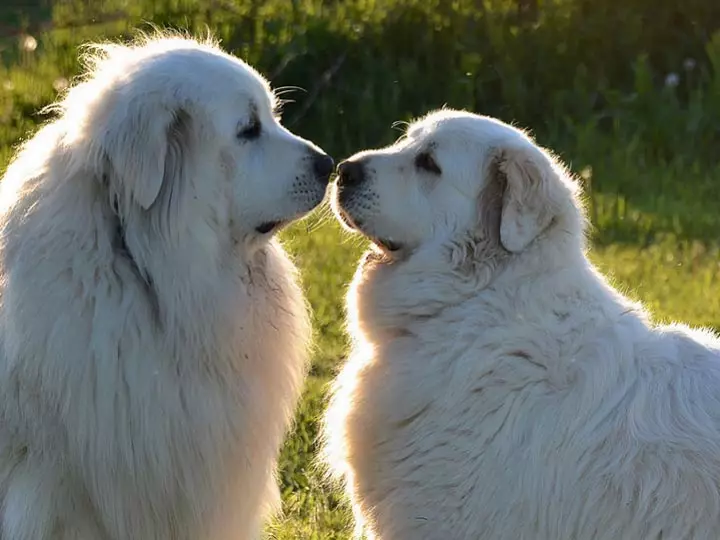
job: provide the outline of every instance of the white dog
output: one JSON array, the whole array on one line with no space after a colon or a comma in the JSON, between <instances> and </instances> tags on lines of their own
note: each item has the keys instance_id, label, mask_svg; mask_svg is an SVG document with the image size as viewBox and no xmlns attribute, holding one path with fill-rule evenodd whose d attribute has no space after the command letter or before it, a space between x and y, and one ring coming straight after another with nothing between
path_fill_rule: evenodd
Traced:
<instances>
[{"instance_id":1,"label":"white dog","mask_svg":"<svg viewBox=\"0 0 720 540\"><path fill-rule=\"evenodd\" d=\"M263 517L278 500L273 467L304 379L309 331L307 312L292 264L272 235L280 226L307 213L322 200L333 163L319 148L283 129L274 113L275 99L266 81L249 66L209 44L162 34L130 46L110 45L95 48L88 75L59 105L59 117L26 143L2 181L0 229L1 306L0 311L0 537L4 540L243 540L257 536Z\"/></svg>"},{"instance_id":2,"label":"white dog","mask_svg":"<svg viewBox=\"0 0 720 540\"><path fill-rule=\"evenodd\" d=\"M411 126L406 136L389 148L359 153L340 165L336 205L342 221L372 239L380 251L368 255L358 270L349 297L350 329L356 341L354 353L339 377L327 419L328 458L335 471L344 477L358 516L372 536L384 540L644 540L717 539L720 532L720 341L709 332L680 326L654 327L640 308L613 290L591 265L584 252L584 220L575 183L560 165L521 131L490 118L447 110L434 113Z\"/></svg>"}]
</instances>

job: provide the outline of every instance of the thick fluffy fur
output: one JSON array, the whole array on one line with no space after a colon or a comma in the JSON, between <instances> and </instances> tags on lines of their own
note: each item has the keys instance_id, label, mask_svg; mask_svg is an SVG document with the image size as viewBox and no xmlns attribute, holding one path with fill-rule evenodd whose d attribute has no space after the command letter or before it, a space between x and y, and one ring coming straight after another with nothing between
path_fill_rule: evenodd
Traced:
<instances>
[{"instance_id":1,"label":"thick fluffy fur","mask_svg":"<svg viewBox=\"0 0 720 540\"><path fill-rule=\"evenodd\" d=\"M650 323L641 308L614 291L586 258L583 237L584 221L575 183L553 158L520 131L490 118L441 110L412 125L406 137L387 149L360 153L341 165L337 206L343 221L376 240L381 250L368 254L358 269L347 300L354 351L337 380L326 424L328 459L335 472L344 477L358 517L371 537L386 540L559 540L712 540L720 529L720 340L710 332L678 325L659 327Z\"/></svg>"},{"instance_id":2,"label":"thick fluffy fur","mask_svg":"<svg viewBox=\"0 0 720 540\"><path fill-rule=\"evenodd\" d=\"M332 163L318 148L286 131L273 116L274 97L261 75L213 45L173 36L157 36L129 46L111 45L93 48L87 77L71 90L57 108L59 115L23 147L2 180L0 227L0 342L0 537L4 540L243 540L257 537L262 519L278 500L273 472L277 454L304 381L309 321L293 265L272 235L277 226L304 214L322 200Z\"/></svg>"}]
</instances>

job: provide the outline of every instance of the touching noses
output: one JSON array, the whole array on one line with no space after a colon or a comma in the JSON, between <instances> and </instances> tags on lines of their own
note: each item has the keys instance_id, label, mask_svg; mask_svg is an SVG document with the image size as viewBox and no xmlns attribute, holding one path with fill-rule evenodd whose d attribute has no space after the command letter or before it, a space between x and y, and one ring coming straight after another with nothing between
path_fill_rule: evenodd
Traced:
<instances>
[{"instance_id":1,"label":"touching noses","mask_svg":"<svg viewBox=\"0 0 720 540\"><path fill-rule=\"evenodd\" d=\"M338 165L338 181L337 179L338 186L351 187L362 183L365 176L365 171L362 162L346 160L342 162Z\"/></svg>"},{"instance_id":2,"label":"touching noses","mask_svg":"<svg viewBox=\"0 0 720 540\"><path fill-rule=\"evenodd\" d=\"M334 161L330 156L322 152L316 152L313 157L313 172L315 177L320 183L327 184L335 166Z\"/></svg>"}]
</instances>

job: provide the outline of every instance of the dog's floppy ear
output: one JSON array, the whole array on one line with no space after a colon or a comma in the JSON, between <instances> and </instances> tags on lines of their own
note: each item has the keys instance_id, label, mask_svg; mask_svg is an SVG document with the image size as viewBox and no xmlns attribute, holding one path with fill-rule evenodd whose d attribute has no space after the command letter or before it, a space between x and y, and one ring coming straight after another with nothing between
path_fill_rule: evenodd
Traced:
<instances>
[{"instance_id":1,"label":"dog's floppy ear","mask_svg":"<svg viewBox=\"0 0 720 540\"><path fill-rule=\"evenodd\" d=\"M503 192L499 234L501 243L506 250L515 253L522 251L543 231L550 225L555 215L555 198L553 194L558 188L558 180L550 157L539 148L529 144L524 144L497 149L491 172L502 177L489 180L504 183L505 187Z\"/></svg>"},{"instance_id":2,"label":"dog's floppy ear","mask_svg":"<svg viewBox=\"0 0 720 540\"><path fill-rule=\"evenodd\" d=\"M146 210L152 206L159 194L164 182L178 173L177 169L182 166L182 153L188 144L190 114L182 108L158 108L156 104L137 104L129 114L113 125L106 133L103 140L103 150L111 165L114 174L118 181L116 188L121 192L126 204L133 201Z\"/></svg>"}]
</instances>

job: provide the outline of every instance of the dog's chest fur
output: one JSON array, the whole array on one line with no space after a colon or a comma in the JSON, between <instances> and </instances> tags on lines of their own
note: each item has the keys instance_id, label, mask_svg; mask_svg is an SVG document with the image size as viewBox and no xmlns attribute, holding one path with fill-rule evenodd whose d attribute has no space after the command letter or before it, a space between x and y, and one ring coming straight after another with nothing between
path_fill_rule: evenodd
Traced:
<instances>
[{"instance_id":1,"label":"dog's chest fur","mask_svg":"<svg viewBox=\"0 0 720 540\"><path fill-rule=\"evenodd\" d=\"M720 383L720 355L713 355L681 328L672 337L648 330L642 315L592 278L538 279L533 283L515 285L493 299L491 294L442 311L441 316L380 329L377 320L399 321L402 315L375 310L372 287L364 287L358 317L370 346L358 346L346 369L353 373L340 388L338 403L353 403L346 414L343 434L347 447L344 458L352 472L352 498L380 539L516 539L711 538L720 520L720 462L716 448L720 448L720 408L715 400ZM703 424L696 419L710 415L715 419ZM675 498L680 492L684 502L679 506Z\"/></svg>"},{"instance_id":2,"label":"dog's chest fur","mask_svg":"<svg viewBox=\"0 0 720 540\"><path fill-rule=\"evenodd\" d=\"M189 300L188 306L161 304L181 318L159 328L144 300L146 292L121 266L79 266L77 238L48 241L44 249L45 265L35 264L38 241L31 237L5 272L2 326L6 357L2 382L5 395L16 395L16 400L4 400L2 414L7 430L0 428L0 481L18 464L13 456L23 447L29 468L46 475L45 490L52 504L76 505L78 496L111 538L237 539L254 536L261 518L278 498L273 476L274 460L300 392L304 375L309 324L294 268L280 246L271 242L246 281L247 267L229 268L206 294ZM25 497L4 483L2 498Z\"/></svg>"},{"instance_id":3,"label":"dog's chest fur","mask_svg":"<svg viewBox=\"0 0 720 540\"><path fill-rule=\"evenodd\" d=\"M354 400L355 406L348 418L348 434L353 448L352 461L358 491L382 531L381 538L472 538L459 534L465 526L469 532L479 523L515 514L517 509L495 507L496 502L512 500L517 494L537 430L557 430L557 401L572 391L558 376L553 382L541 360L531 358L527 350L537 357L539 350L557 349L557 344L544 342L507 344L490 337L508 331L506 326L469 327L448 312L441 324L425 323L416 325L413 331L384 342L374 343L374 353L361 372ZM481 505L472 502L481 491L483 500ZM489 532L493 526L482 525Z\"/></svg>"}]
</instances>

